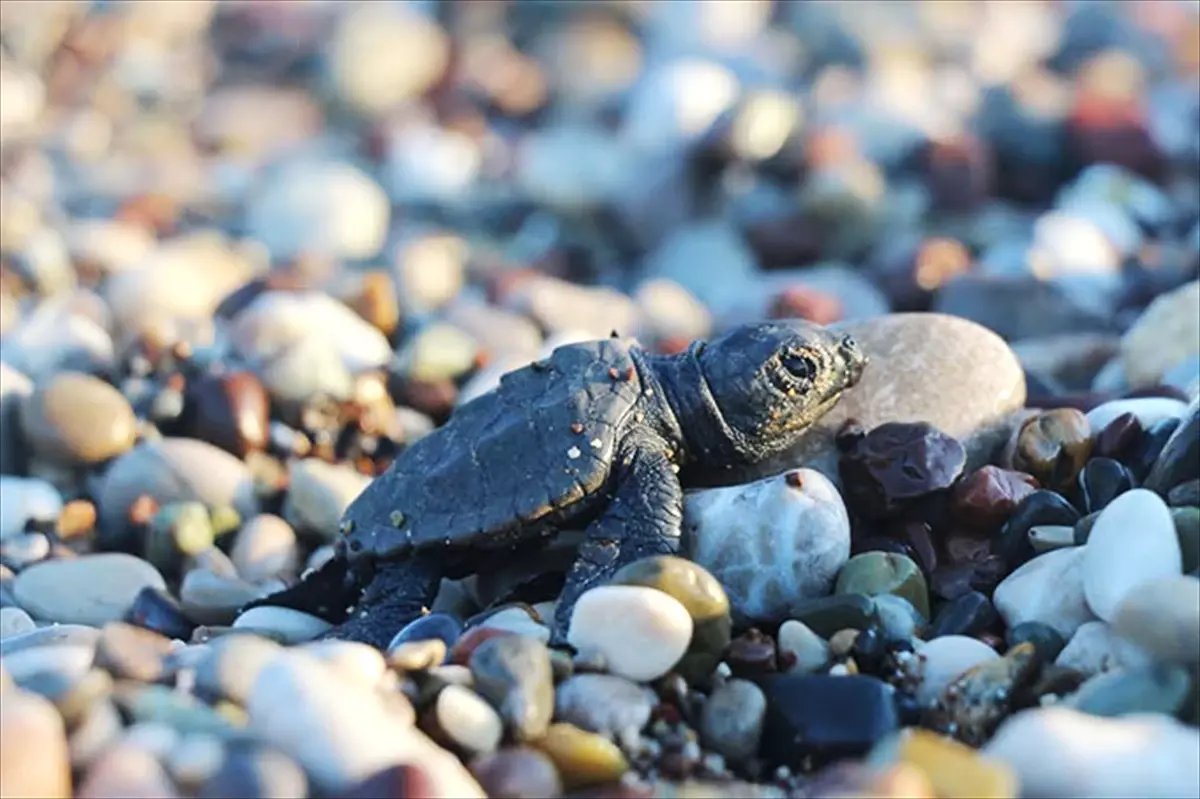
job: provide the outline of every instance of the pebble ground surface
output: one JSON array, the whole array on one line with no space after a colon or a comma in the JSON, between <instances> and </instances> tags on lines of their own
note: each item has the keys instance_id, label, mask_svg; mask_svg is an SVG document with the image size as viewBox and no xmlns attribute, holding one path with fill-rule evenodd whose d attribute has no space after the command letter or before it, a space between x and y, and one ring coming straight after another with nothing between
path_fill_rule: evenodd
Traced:
<instances>
[{"instance_id":1,"label":"pebble ground surface","mask_svg":"<svg viewBox=\"0 0 1200 799\"><path fill-rule=\"evenodd\" d=\"M1200 23L1196 3L767 2L7 2L0 18L0 789L2 797L1179 797L1200 795ZM578 531L566 530L543 555L443 586L429 613L396 633L387 649L320 639L325 621L281 608L239 609L328 559L344 507L408 445L451 418L456 407L560 344L622 332L658 353L766 317L805 319L852 330L873 359L863 380L794 450L729 484L689 490L680 555L635 562L577 604L567 653L547 647L555 597L530 590L529 575L565 569Z\"/></svg>"}]
</instances>

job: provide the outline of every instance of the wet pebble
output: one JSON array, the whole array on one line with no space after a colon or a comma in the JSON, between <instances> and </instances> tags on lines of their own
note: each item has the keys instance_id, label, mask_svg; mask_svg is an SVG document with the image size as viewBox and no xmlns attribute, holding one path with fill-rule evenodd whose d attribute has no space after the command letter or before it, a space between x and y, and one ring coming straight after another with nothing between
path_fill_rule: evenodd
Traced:
<instances>
[{"instance_id":1,"label":"wet pebble","mask_svg":"<svg viewBox=\"0 0 1200 799\"><path fill-rule=\"evenodd\" d=\"M1118 496L1134 487L1134 477L1126 467L1116 460L1096 456L1090 460L1078 475L1078 487L1081 507L1086 514L1102 510Z\"/></svg>"},{"instance_id":2,"label":"wet pebble","mask_svg":"<svg viewBox=\"0 0 1200 799\"><path fill-rule=\"evenodd\" d=\"M1010 648L1025 643L1031 644L1042 663L1053 664L1066 644L1066 637L1049 625L1038 621L1027 621L1011 626L1006 637L1006 642Z\"/></svg>"},{"instance_id":3,"label":"wet pebble","mask_svg":"<svg viewBox=\"0 0 1200 799\"><path fill-rule=\"evenodd\" d=\"M945 604L934 617L929 632L929 638L935 638L946 635L975 636L995 628L1000 620L998 613L990 600L983 594L977 591L972 591Z\"/></svg>"},{"instance_id":4,"label":"wet pebble","mask_svg":"<svg viewBox=\"0 0 1200 799\"><path fill-rule=\"evenodd\" d=\"M46 621L98 626L121 619L144 587L166 588L162 576L148 563L132 556L119 553L105 553L64 560L47 561L30 567L17 576L13 590L18 603L34 617Z\"/></svg>"},{"instance_id":5,"label":"wet pebble","mask_svg":"<svg viewBox=\"0 0 1200 799\"><path fill-rule=\"evenodd\" d=\"M593 650L602 655L612 673L639 682L651 680L661 676L677 664L686 652L693 633L693 622L686 608L677 600L664 592L642 586L610 585L591 589L581 596L574 610L568 635L570 643L580 651Z\"/></svg>"},{"instance_id":6,"label":"wet pebble","mask_svg":"<svg viewBox=\"0 0 1200 799\"><path fill-rule=\"evenodd\" d=\"M485 641L470 655L469 664L477 691L496 709L515 741L524 742L539 739L546 731L554 714L555 696L548 649L541 641L516 635L507 635Z\"/></svg>"},{"instance_id":7,"label":"wet pebble","mask_svg":"<svg viewBox=\"0 0 1200 799\"><path fill-rule=\"evenodd\" d=\"M1148 489L1163 495L1176 486L1190 480L1200 479L1200 397L1192 401L1184 415L1184 420L1174 431L1158 456L1143 485Z\"/></svg>"},{"instance_id":8,"label":"wet pebble","mask_svg":"<svg viewBox=\"0 0 1200 799\"><path fill-rule=\"evenodd\" d=\"M1153 492L1143 489L1134 489L1123 494L1107 506L1095 523L1084 550L1081 566L1085 596L1092 611L1102 619L1111 620L1119 603L1139 585L1153 579L1178 575L1182 572L1182 557L1169 510L1164 502Z\"/></svg>"},{"instance_id":9,"label":"wet pebble","mask_svg":"<svg viewBox=\"0 0 1200 799\"><path fill-rule=\"evenodd\" d=\"M1038 488L1038 483L1031 475L987 465L971 474L956 484L952 492L951 508L957 520L974 528L989 531L995 530L1011 517L1019 503L1027 496Z\"/></svg>"},{"instance_id":10,"label":"wet pebble","mask_svg":"<svg viewBox=\"0 0 1200 799\"><path fill-rule=\"evenodd\" d=\"M850 555L850 526L844 502L827 477L808 469L802 469L743 485L692 492L685 500L684 550L687 556L711 572L727 591L735 621L782 621L797 602L827 595L833 587L835 577ZM789 558L778 558L780 552L789 552Z\"/></svg>"},{"instance_id":11,"label":"wet pebble","mask_svg":"<svg viewBox=\"0 0 1200 799\"><path fill-rule=\"evenodd\" d=\"M1061 408L1040 413L1026 420L1018 430L1013 461L1014 468L1032 475L1042 485L1055 489L1062 489L1070 487L1090 456L1093 445L1092 431L1087 418L1082 412L1069 408Z\"/></svg>"}]
</instances>

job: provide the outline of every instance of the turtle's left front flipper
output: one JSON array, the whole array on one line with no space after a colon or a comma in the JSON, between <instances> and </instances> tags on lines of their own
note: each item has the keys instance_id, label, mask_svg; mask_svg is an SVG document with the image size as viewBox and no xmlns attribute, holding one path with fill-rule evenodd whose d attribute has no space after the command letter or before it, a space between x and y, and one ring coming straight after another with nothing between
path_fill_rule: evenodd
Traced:
<instances>
[{"instance_id":1,"label":"turtle's left front flipper","mask_svg":"<svg viewBox=\"0 0 1200 799\"><path fill-rule=\"evenodd\" d=\"M552 644L565 644L574 607L580 596L589 589L604 584L622 567L637 560L655 555L674 554L678 551L682 524L683 492L672 463L665 454L665 447L655 440L630 447L617 462L617 488L607 511L586 529L586 538L568 575L556 608Z\"/></svg>"}]
</instances>

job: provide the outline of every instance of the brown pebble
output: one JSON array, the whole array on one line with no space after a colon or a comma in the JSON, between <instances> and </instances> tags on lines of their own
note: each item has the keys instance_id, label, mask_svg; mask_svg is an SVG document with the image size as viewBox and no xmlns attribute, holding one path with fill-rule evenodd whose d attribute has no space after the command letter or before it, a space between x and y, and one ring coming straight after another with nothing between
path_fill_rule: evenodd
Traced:
<instances>
[{"instance_id":1,"label":"brown pebble","mask_svg":"<svg viewBox=\"0 0 1200 799\"><path fill-rule=\"evenodd\" d=\"M804 487L804 480L803 475L799 469L786 473L785 481L788 485L794 488L801 489Z\"/></svg>"},{"instance_id":2,"label":"brown pebble","mask_svg":"<svg viewBox=\"0 0 1200 799\"><path fill-rule=\"evenodd\" d=\"M1031 475L1042 485L1052 489L1062 489L1070 487L1092 453L1093 441L1089 423L1084 412L1071 408L1059 408L1038 414L1026 420L1019 430L1013 460L1013 468Z\"/></svg>"},{"instance_id":3,"label":"brown pebble","mask_svg":"<svg viewBox=\"0 0 1200 799\"><path fill-rule=\"evenodd\" d=\"M730 642L726 660L734 677L744 678L748 679L777 671L775 640L755 628L751 628Z\"/></svg>"},{"instance_id":4,"label":"brown pebble","mask_svg":"<svg viewBox=\"0 0 1200 799\"><path fill-rule=\"evenodd\" d=\"M58 712L50 702L38 695L17 690L8 690L0 703L0 746L4 755L0 758L0 796L34 799L72 796L68 748L63 722Z\"/></svg>"},{"instance_id":5,"label":"brown pebble","mask_svg":"<svg viewBox=\"0 0 1200 799\"><path fill-rule=\"evenodd\" d=\"M1029 474L1004 469L988 464L957 483L953 490L951 500L951 511L956 521L974 529L989 532L999 528L1012 514L1019 502L1026 496L1040 487L1037 480Z\"/></svg>"},{"instance_id":6,"label":"brown pebble","mask_svg":"<svg viewBox=\"0 0 1200 799\"><path fill-rule=\"evenodd\" d=\"M97 516L95 505L87 500L72 500L64 505L56 524L56 533L60 538L67 539L83 535L94 530Z\"/></svg>"},{"instance_id":7,"label":"brown pebble","mask_svg":"<svg viewBox=\"0 0 1200 799\"><path fill-rule=\"evenodd\" d=\"M159 503L151 495L141 495L130 505L129 512L129 520L132 525L148 525L159 511Z\"/></svg>"},{"instance_id":8,"label":"brown pebble","mask_svg":"<svg viewBox=\"0 0 1200 799\"><path fill-rule=\"evenodd\" d=\"M834 324L844 316L844 307L842 301L835 295L804 286L794 286L783 289L771 302L768 313L771 319L801 319L822 325Z\"/></svg>"}]
</instances>

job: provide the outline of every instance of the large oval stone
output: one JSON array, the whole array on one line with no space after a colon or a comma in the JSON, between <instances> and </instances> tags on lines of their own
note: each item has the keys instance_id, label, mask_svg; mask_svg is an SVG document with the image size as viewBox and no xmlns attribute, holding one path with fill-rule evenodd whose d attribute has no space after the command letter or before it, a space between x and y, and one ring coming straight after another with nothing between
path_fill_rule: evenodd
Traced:
<instances>
[{"instance_id":1,"label":"large oval stone","mask_svg":"<svg viewBox=\"0 0 1200 799\"><path fill-rule=\"evenodd\" d=\"M798 445L766 464L767 474L798 465L814 468L836 482L838 454L833 440L845 420L856 419L868 430L887 422L925 422L964 443L968 452L967 471L986 464L995 450L1007 440L1012 424L1009 415L1023 407L1026 394L1024 373L1016 354L1000 337L978 324L953 316L930 313L902 313L836 326L853 335L871 360L860 383L852 389L805 436Z\"/></svg>"},{"instance_id":2,"label":"large oval stone","mask_svg":"<svg viewBox=\"0 0 1200 799\"><path fill-rule=\"evenodd\" d=\"M1102 511L1094 525L1083 553L1082 568L1084 594L1093 612L1103 620L1112 620L1121 601L1140 585L1156 579L1182 574L1182 556L1169 509L1159 496L1145 489L1134 489L1121 495Z\"/></svg>"}]
</instances>

